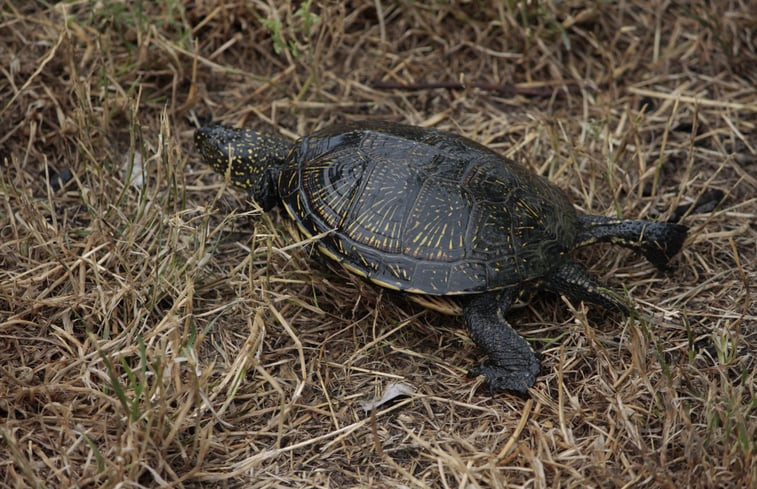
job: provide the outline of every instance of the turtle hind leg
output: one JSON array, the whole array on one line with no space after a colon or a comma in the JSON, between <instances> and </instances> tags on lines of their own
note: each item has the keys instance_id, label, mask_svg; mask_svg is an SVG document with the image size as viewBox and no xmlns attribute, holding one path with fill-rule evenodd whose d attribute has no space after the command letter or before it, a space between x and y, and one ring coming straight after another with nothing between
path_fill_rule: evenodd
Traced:
<instances>
[{"instance_id":1,"label":"turtle hind leg","mask_svg":"<svg viewBox=\"0 0 757 489\"><path fill-rule=\"evenodd\" d=\"M504 317L512 302L515 290L507 289L474 296L464 307L464 318L471 338L488 356L488 363L475 367L469 372L469 376L485 375L492 393L498 390L508 390L522 395L527 393L528 388L533 385L540 369L539 361L527 341L518 334L507 322Z\"/></svg>"},{"instance_id":2,"label":"turtle hind leg","mask_svg":"<svg viewBox=\"0 0 757 489\"><path fill-rule=\"evenodd\" d=\"M583 301L596 304L613 311L619 312L625 315L629 314L629 309L610 292L599 284L586 270L583 266L573 260L568 260L545 277L543 287L565 296L574 301Z\"/></svg>"},{"instance_id":3,"label":"turtle hind leg","mask_svg":"<svg viewBox=\"0 0 757 489\"><path fill-rule=\"evenodd\" d=\"M665 269L668 262L681 248L686 237L688 228L680 224L642 220L621 219L609 218L601 216L581 215L579 219L581 229L577 237L575 248L599 242L609 242L629 248L642 255L659 269Z\"/></svg>"}]
</instances>

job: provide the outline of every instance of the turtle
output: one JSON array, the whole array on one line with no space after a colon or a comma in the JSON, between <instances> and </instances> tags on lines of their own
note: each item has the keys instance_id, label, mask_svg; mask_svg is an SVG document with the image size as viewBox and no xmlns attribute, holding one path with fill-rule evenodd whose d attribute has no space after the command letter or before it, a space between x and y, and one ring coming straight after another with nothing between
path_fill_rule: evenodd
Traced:
<instances>
[{"instance_id":1,"label":"turtle","mask_svg":"<svg viewBox=\"0 0 757 489\"><path fill-rule=\"evenodd\" d=\"M524 290L547 289L575 301L585 301L627 316L630 308L611 290L599 284L570 253L577 248L599 242L608 242L632 249L662 270L681 248L689 228L675 223L618 218L579 213L559 187L526 167L466 137L441 130L384 121L358 121L328 126L293 142L281 136L249 129L211 125L195 130L195 145L203 160L247 193L265 211L281 203L304 236L313 238L320 253L354 273L388 289L421 296L454 296L462 307L463 320L474 343L487 355L488 360L470 369L470 377L483 375L492 392L507 391L525 395L541 371L538 355L504 318L511 306Z\"/></svg>"}]
</instances>

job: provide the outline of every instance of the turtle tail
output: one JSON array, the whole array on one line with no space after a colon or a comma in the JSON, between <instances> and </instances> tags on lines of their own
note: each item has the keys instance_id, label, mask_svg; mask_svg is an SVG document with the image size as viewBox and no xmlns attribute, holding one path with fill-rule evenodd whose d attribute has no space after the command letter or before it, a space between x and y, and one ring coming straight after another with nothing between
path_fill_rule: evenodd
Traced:
<instances>
[{"instance_id":1,"label":"turtle tail","mask_svg":"<svg viewBox=\"0 0 757 489\"><path fill-rule=\"evenodd\" d=\"M601 216L583 215L579 218L581 229L576 241L576 248L598 242L608 242L628 248L643 256L659 269L664 270L669 260L679 252L687 235L688 228L680 224L639 220L609 218Z\"/></svg>"}]
</instances>

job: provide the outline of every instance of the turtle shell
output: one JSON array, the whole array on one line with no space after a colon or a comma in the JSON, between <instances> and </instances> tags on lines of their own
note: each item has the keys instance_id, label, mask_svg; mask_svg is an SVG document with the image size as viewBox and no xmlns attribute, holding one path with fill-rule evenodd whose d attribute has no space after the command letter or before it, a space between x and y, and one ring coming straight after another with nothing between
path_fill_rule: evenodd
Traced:
<instances>
[{"instance_id":1,"label":"turtle shell","mask_svg":"<svg viewBox=\"0 0 757 489\"><path fill-rule=\"evenodd\" d=\"M503 288L543 276L560 263L565 251L572 249L577 233L577 213L560 189L508 159L466 138L442 131L389 123L364 123L333 126L297 140L278 179L279 194L288 212L303 233L310 237L317 236L320 251L350 270L388 288L424 294L440 295L474 293Z\"/></svg>"}]
</instances>

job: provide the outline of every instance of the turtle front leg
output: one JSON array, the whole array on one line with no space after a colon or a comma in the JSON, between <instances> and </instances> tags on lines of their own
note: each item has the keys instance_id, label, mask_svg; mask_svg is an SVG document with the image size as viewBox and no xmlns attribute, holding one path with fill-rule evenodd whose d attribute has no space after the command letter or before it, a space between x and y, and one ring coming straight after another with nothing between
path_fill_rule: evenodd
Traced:
<instances>
[{"instance_id":1,"label":"turtle front leg","mask_svg":"<svg viewBox=\"0 0 757 489\"><path fill-rule=\"evenodd\" d=\"M528 388L533 385L540 368L540 363L527 341L518 334L503 318L512 303L515 290L507 289L474 296L464 307L464 317L471 339L488 355L489 361L470 370L469 376L485 375L491 391L506 390L522 394L527 393Z\"/></svg>"}]
</instances>

